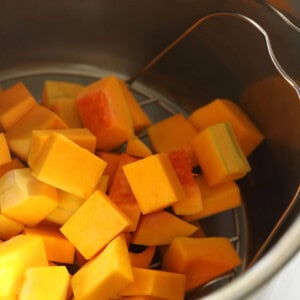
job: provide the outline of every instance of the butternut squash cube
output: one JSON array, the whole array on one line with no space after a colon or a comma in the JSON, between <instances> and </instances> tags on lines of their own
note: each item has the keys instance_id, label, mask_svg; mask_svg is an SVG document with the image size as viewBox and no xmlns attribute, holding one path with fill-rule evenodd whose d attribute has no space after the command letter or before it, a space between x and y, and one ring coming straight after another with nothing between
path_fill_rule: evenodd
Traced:
<instances>
[{"instance_id":1,"label":"butternut squash cube","mask_svg":"<svg viewBox=\"0 0 300 300\"><path fill-rule=\"evenodd\" d=\"M194 214L199 212L203 209L202 198L199 186L195 181L192 171L192 166L190 158L186 151L181 150L177 151L173 151L168 154L168 156L182 186L186 196L185 198L173 204L172 208L176 215L185 215Z\"/></svg>"},{"instance_id":2,"label":"butternut squash cube","mask_svg":"<svg viewBox=\"0 0 300 300\"><path fill-rule=\"evenodd\" d=\"M6 241L1 243L0 250L0 289L0 299L16 299L16 293L20 290L22 283L25 270L30 267L47 266L48 264L43 241L41 238L22 235L18 235Z\"/></svg>"},{"instance_id":3,"label":"butternut squash cube","mask_svg":"<svg viewBox=\"0 0 300 300\"><path fill-rule=\"evenodd\" d=\"M61 134L56 133L52 133L42 148L41 153L34 162L32 166L32 174L37 178L42 181L79 197L86 198L93 192L101 177L106 166L106 163L98 157L87 150L79 146L66 137Z\"/></svg>"},{"instance_id":4,"label":"butternut squash cube","mask_svg":"<svg viewBox=\"0 0 300 300\"><path fill-rule=\"evenodd\" d=\"M184 199L185 195L178 178L169 160L167 154L156 154L129 164L123 166L123 171L141 210L143 214L154 212L169 206L178 201Z\"/></svg>"},{"instance_id":5,"label":"butternut squash cube","mask_svg":"<svg viewBox=\"0 0 300 300\"><path fill-rule=\"evenodd\" d=\"M40 300L44 299L53 300L63 300L67 299L67 297L70 281L70 274L65 266L48 266L44 267L36 267L28 268L25 273L25 277L18 298L20 300Z\"/></svg>"},{"instance_id":6,"label":"butternut squash cube","mask_svg":"<svg viewBox=\"0 0 300 300\"><path fill-rule=\"evenodd\" d=\"M186 283L185 290L188 291L202 285L215 278L228 272L241 264L241 260L230 242L227 238L218 237L200 238L180 237L175 239L174 239L168 248L163 258L162 264L162 268L170 272L180 273L186 275Z\"/></svg>"},{"instance_id":7,"label":"butternut squash cube","mask_svg":"<svg viewBox=\"0 0 300 300\"><path fill-rule=\"evenodd\" d=\"M242 178L251 170L250 166L244 154L240 148L232 129L230 123L222 123L211 126L197 134L192 141L193 147L205 178L210 186Z\"/></svg>"},{"instance_id":8,"label":"butternut squash cube","mask_svg":"<svg viewBox=\"0 0 300 300\"><path fill-rule=\"evenodd\" d=\"M2 214L28 226L34 226L43 220L57 205L57 192L55 188L38 180L32 176L29 168L24 168L22 169L17 169L7 172L0 180L0 205Z\"/></svg>"},{"instance_id":9,"label":"butternut squash cube","mask_svg":"<svg viewBox=\"0 0 300 300\"><path fill-rule=\"evenodd\" d=\"M149 147L142 142L137 136L132 136L128 141L126 147L126 153L133 156L141 158L144 158L153 154Z\"/></svg>"},{"instance_id":10,"label":"butternut squash cube","mask_svg":"<svg viewBox=\"0 0 300 300\"><path fill-rule=\"evenodd\" d=\"M150 247L146 247L142 252L134 253L136 252L129 252L130 262L131 260L131 265L134 267L143 268L147 269L150 265L154 256L155 251L156 247L154 246L148 246Z\"/></svg>"},{"instance_id":11,"label":"butternut squash cube","mask_svg":"<svg viewBox=\"0 0 300 300\"><path fill-rule=\"evenodd\" d=\"M4 240L7 240L20 233L23 231L24 225L2 214L0 214L0 238Z\"/></svg>"},{"instance_id":12,"label":"butternut squash cube","mask_svg":"<svg viewBox=\"0 0 300 300\"><path fill-rule=\"evenodd\" d=\"M121 291L120 295L125 296L149 296L161 298L171 300L183 300L184 296L186 277L183 275L159 270L147 269L133 267L134 282L130 284Z\"/></svg>"},{"instance_id":13,"label":"butternut squash cube","mask_svg":"<svg viewBox=\"0 0 300 300\"><path fill-rule=\"evenodd\" d=\"M110 191L111 185L115 175L116 171L117 170L120 158L120 154L118 153L107 152L97 151L96 154L98 156L102 159L107 163L107 167L105 169L103 174L109 176L108 185L107 190Z\"/></svg>"},{"instance_id":14,"label":"butternut squash cube","mask_svg":"<svg viewBox=\"0 0 300 300\"><path fill-rule=\"evenodd\" d=\"M41 129L58 129L67 128L67 125L54 113L48 109L40 105L37 105L32 109L21 119L16 123L7 131L6 135L9 147L10 147L11 151L15 153L18 157L25 161L27 160L28 156L31 139L32 130Z\"/></svg>"},{"instance_id":15,"label":"butternut squash cube","mask_svg":"<svg viewBox=\"0 0 300 300\"><path fill-rule=\"evenodd\" d=\"M123 153L120 157L119 162L112 184L109 194L110 199L129 217L132 222L131 226L127 228L127 231L134 231L137 225L141 214L141 210L139 208L138 204L125 176L123 170L123 166L136 161L138 159Z\"/></svg>"},{"instance_id":16,"label":"butternut squash cube","mask_svg":"<svg viewBox=\"0 0 300 300\"><path fill-rule=\"evenodd\" d=\"M114 238L123 231L126 227L130 225L130 221L127 217L104 193L97 189L67 221L60 229L61 231L79 251L86 259L89 259L110 242Z\"/></svg>"},{"instance_id":17,"label":"butternut squash cube","mask_svg":"<svg viewBox=\"0 0 300 300\"><path fill-rule=\"evenodd\" d=\"M18 169L23 168L25 167L23 163L17 158L11 158L13 159L9 162L0 166L0 177L2 176L9 171L14 169Z\"/></svg>"},{"instance_id":18,"label":"butternut squash cube","mask_svg":"<svg viewBox=\"0 0 300 300\"><path fill-rule=\"evenodd\" d=\"M239 188L237 184L233 181L231 181L213 186L209 186L206 181L204 177L200 175L201 176L195 177L196 181L199 186L201 190L203 206L203 210L198 213L185 216L184 215L184 219L188 221L192 221L210 216L227 210L232 209L241 205L241 197Z\"/></svg>"},{"instance_id":19,"label":"butternut squash cube","mask_svg":"<svg viewBox=\"0 0 300 300\"><path fill-rule=\"evenodd\" d=\"M0 93L0 104L1 102L0 111L0 126L5 130L7 130L15 124L37 104L35 100L31 94L22 82L20 82Z\"/></svg>"},{"instance_id":20,"label":"butternut squash cube","mask_svg":"<svg viewBox=\"0 0 300 300\"><path fill-rule=\"evenodd\" d=\"M137 101L129 89L126 85L122 80L118 80L126 100L128 107L130 111L133 123L134 131L138 133L152 124L151 120L149 118Z\"/></svg>"},{"instance_id":21,"label":"butternut squash cube","mask_svg":"<svg viewBox=\"0 0 300 300\"><path fill-rule=\"evenodd\" d=\"M246 156L250 155L254 150L262 141L264 138L262 134L250 119L245 113L238 105L231 101L227 99L215 99L215 100L201 107L196 110L190 115L188 119L199 132L211 126L219 123L230 122L232 126L234 132L240 145L242 150Z\"/></svg>"},{"instance_id":22,"label":"butternut squash cube","mask_svg":"<svg viewBox=\"0 0 300 300\"><path fill-rule=\"evenodd\" d=\"M173 151L180 150L184 150L189 154L193 166L199 165L197 161L192 148L191 143L192 139L198 132L182 114L176 114L159 122L153 125L148 128L148 133L151 144L155 152L160 153L167 153Z\"/></svg>"},{"instance_id":23,"label":"butternut squash cube","mask_svg":"<svg viewBox=\"0 0 300 300\"><path fill-rule=\"evenodd\" d=\"M53 262L71 264L74 262L75 248L65 237L56 227L43 224L41 224L34 227L25 227L23 232L27 235L37 236L43 239L48 260Z\"/></svg>"},{"instance_id":24,"label":"butternut squash cube","mask_svg":"<svg viewBox=\"0 0 300 300\"><path fill-rule=\"evenodd\" d=\"M135 232L133 233L131 241L132 243L137 244L149 246L162 245L166 245L170 243L173 239L179 236L189 236L193 234L197 229L197 227L189 223L184 221L177 217L172 214L165 211L159 211L153 213L141 216L138 226Z\"/></svg>"},{"instance_id":25,"label":"butternut squash cube","mask_svg":"<svg viewBox=\"0 0 300 300\"><path fill-rule=\"evenodd\" d=\"M8 163L11 162L11 157L8 145L4 133L1 133L0 131L0 166Z\"/></svg>"},{"instance_id":26,"label":"butternut squash cube","mask_svg":"<svg viewBox=\"0 0 300 300\"><path fill-rule=\"evenodd\" d=\"M72 128L79 128L83 127L82 124L77 108L75 99L63 97L59 98L58 98L51 100L52 104L51 108L67 125Z\"/></svg>"},{"instance_id":27,"label":"butternut squash cube","mask_svg":"<svg viewBox=\"0 0 300 300\"><path fill-rule=\"evenodd\" d=\"M97 255L79 269L73 276L71 280L71 283L75 299L83 299L87 300L102 299L112 299L116 298L121 290L133 281L133 275L125 239L123 235L120 235L115 238Z\"/></svg>"},{"instance_id":28,"label":"butternut squash cube","mask_svg":"<svg viewBox=\"0 0 300 300\"><path fill-rule=\"evenodd\" d=\"M57 190L57 196L58 204L56 208L46 217L46 220L59 225L63 225L73 214L83 203L85 200L84 198L78 197L67 192L61 190Z\"/></svg>"},{"instance_id":29,"label":"butternut squash cube","mask_svg":"<svg viewBox=\"0 0 300 300\"><path fill-rule=\"evenodd\" d=\"M68 128L66 129L56 129L34 130L32 132L31 141L29 150L28 159L27 161L29 166L33 166L34 162L39 155L44 145L48 139L51 133L58 133L63 135L78 145L88 150L92 153L94 153L96 148L96 138L88 129L84 128Z\"/></svg>"},{"instance_id":30,"label":"butternut squash cube","mask_svg":"<svg viewBox=\"0 0 300 300\"><path fill-rule=\"evenodd\" d=\"M84 126L88 128L97 138L97 148L107 151L116 148L128 140L133 135L133 125L129 109L125 97L118 80L115 76L109 76L97 81L86 87L82 91L78 96L76 102L80 117Z\"/></svg>"},{"instance_id":31,"label":"butternut squash cube","mask_svg":"<svg viewBox=\"0 0 300 300\"><path fill-rule=\"evenodd\" d=\"M163 298L154 297L150 296L145 296L145 295L143 296L134 296L122 297L123 300L162 300Z\"/></svg>"},{"instance_id":32,"label":"butternut squash cube","mask_svg":"<svg viewBox=\"0 0 300 300\"><path fill-rule=\"evenodd\" d=\"M83 86L79 84L71 82L60 81L46 80L44 84L44 86L42 96L42 104L48 108L52 108L53 104L57 98L63 98L61 97L75 99L79 93L83 90Z\"/></svg>"}]
</instances>

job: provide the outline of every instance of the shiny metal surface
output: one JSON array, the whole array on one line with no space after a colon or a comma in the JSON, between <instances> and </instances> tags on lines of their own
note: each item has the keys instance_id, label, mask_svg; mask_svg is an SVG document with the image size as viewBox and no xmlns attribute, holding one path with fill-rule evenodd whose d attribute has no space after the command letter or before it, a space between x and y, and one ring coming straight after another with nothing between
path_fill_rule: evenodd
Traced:
<instances>
[{"instance_id":1,"label":"shiny metal surface","mask_svg":"<svg viewBox=\"0 0 300 300\"><path fill-rule=\"evenodd\" d=\"M292 198L296 196L300 178L300 108L297 94L282 78L272 64L262 36L254 29L234 18L218 18L205 23L149 71L139 82L135 82L133 86L141 84L171 100L176 105L188 112L216 97L228 97L240 104L263 132L267 138L249 159L254 169L249 176L239 182L242 190L248 230L247 253L249 262L266 239ZM268 34L275 54L282 67L292 78L300 79L300 36L277 14L259 1L178 0L112 1L107 0L73 1L38 1L29 0L24 3L13 0L1 3L0 20L0 81L8 76L14 77L16 70L35 70L44 65L48 66L49 76L55 74L56 66L72 65L66 69L66 74L74 67L83 73L90 74L100 68L109 72L117 72L127 78L133 75L144 65L199 18L217 11L228 11L245 15L261 25ZM300 236L299 203L297 202L284 227L277 233L276 238L260 260L246 272L229 284L211 294L208 299L240 299L261 285L286 263L299 247ZM297 18L291 15L291 20L297 25Z\"/></svg>"}]
</instances>

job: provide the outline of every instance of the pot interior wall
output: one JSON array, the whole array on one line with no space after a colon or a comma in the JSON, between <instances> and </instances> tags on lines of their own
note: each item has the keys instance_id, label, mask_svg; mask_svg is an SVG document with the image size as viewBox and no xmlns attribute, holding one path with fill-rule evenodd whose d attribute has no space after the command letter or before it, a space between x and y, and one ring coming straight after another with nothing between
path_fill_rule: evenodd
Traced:
<instances>
[{"instance_id":1,"label":"pot interior wall","mask_svg":"<svg viewBox=\"0 0 300 300\"><path fill-rule=\"evenodd\" d=\"M248 253L250 259L265 239L294 194L299 183L300 155L300 129L299 118L300 112L299 101L294 91L278 74L270 60L263 37L250 25L229 17L222 17L210 20L201 26L142 77L138 78L138 82L155 90L188 112L217 97L227 97L239 103L262 131L266 138L262 145L251 155L250 162L253 167L251 174L239 182L243 195L249 232ZM300 78L300 63L296 56L300 51L300 42L296 35L281 19L256 1L226 1L225 5L217 1L81 1L44 1L42 7L38 1L31 0L21 5L16 1L3 2L0 14L0 84L9 85L7 78L13 78L14 71L20 68L24 70L34 69L38 66L71 65L76 69L89 70L89 66L106 70L119 73L129 77L133 74L198 18L210 12L223 9L244 13L251 17L264 26L270 35L276 55L283 66L291 75Z\"/></svg>"}]
</instances>

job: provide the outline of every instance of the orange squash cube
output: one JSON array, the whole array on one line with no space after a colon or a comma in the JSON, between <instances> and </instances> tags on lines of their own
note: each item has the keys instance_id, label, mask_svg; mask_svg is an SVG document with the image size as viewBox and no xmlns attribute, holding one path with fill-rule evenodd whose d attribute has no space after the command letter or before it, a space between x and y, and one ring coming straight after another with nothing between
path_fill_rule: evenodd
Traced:
<instances>
[{"instance_id":1,"label":"orange squash cube","mask_svg":"<svg viewBox=\"0 0 300 300\"><path fill-rule=\"evenodd\" d=\"M199 212L203 209L202 198L199 186L195 181L192 171L192 165L189 157L186 151L181 150L179 151L174 151L170 152L168 156L175 171L177 175L185 193L186 197L180 201L176 202L172 206L173 211L178 215L187 215L194 214Z\"/></svg>"},{"instance_id":2,"label":"orange squash cube","mask_svg":"<svg viewBox=\"0 0 300 300\"><path fill-rule=\"evenodd\" d=\"M184 274L186 277L186 283L185 290L188 291L199 286L200 286L217 277L224 274L237 267L241 264L241 260L230 242L227 238L217 237L201 238L179 237L172 241L164 255L162 263L162 268L167 271Z\"/></svg>"},{"instance_id":3,"label":"orange squash cube","mask_svg":"<svg viewBox=\"0 0 300 300\"><path fill-rule=\"evenodd\" d=\"M150 246L161 245L166 245L170 243L173 239L179 236L189 236L193 234L197 229L197 227L177 217L172 214L165 211L160 211L141 216L138 226L136 230L132 235L131 242L135 244Z\"/></svg>"},{"instance_id":4,"label":"orange squash cube","mask_svg":"<svg viewBox=\"0 0 300 300\"><path fill-rule=\"evenodd\" d=\"M83 256L87 259L91 258L95 254L104 247L127 227L130 225L130 221L127 217L103 192L96 190L67 221L60 229L63 234L71 241Z\"/></svg>"},{"instance_id":5,"label":"orange squash cube","mask_svg":"<svg viewBox=\"0 0 300 300\"><path fill-rule=\"evenodd\" d=\"M118 80L115 76L109 76L97 81L86 87L82 91L78 96L76 102L80 117L84 126L88 128L97 138L97 148L107 151L111 150L119 146L128 140L133 135L133 127L130 112L125 97Z\"/></svg>"},{"instance_id":6,"label":"orange squash cube","mask_svg":"<svg viewBox=\"0 0 300 300\"><path fill-rule=\"evenodd\" d=\"M21 169L17 169L7 172L0 180L0 201L1 213L23 224L30 226L34 226L43 220L57 205L57 192L55 188L38 180L32 176L29 168L25 168Z\"/></svg>"},{"instance_id":7,"label":"orange squash cube","mask_svg":"<svg viewBox=\"0 0 300 300\"><path fill-rule=\"evenodd\" d=\"M201 176L195 177L196 181L200 188L202 196L203 210L198 213L185 216L184 215L184 219L188 221L192 221L210 216L227 210L232 209L241 205L241 197L239 188L237 184L233 181L231 181L213 186L209 186L206 181L204 177L200 175Z\"/></svg>"},{"instance_id":8,"label":"orange squash cube","mask_svg":"<svg viewBox=\"0 0 300 300\"><path fill-rule=\"evenodd\" d=\"M79 93L83 90L83 86L79 84L71 82L60 81L46 80L44 84L44 86L42 96L42 104L48 108L52 108L53 104L57 98L63 98L61 97L75 99Z\"/></svg>"},{"instance_id":9,"label":"orange squash cube","mask_svg":"<svg viewBox=\"0 0 300 300\"><path fill-rule=\"evenodd\" d=\"M79 128L83 127L77 108L75 99L74 99L63 97L59 98L58 98L51 100L52 104L51 108L69 127L74 128Z\"/></svg>"},{"instance_id":10,"label":"orange squash cube","mask_svg":"<svg viewBox=\"0 0 300 300\"><path fill-rule=\"evenodd\" d=\"M8 145L6 139L5 134L0 132L0 166L11 162L11 157Z\"/></svg>"},{"instance_id":11,"label":"orange squash cube","mask_svg":"<svg viewBox=\"0 0 300 300\"><path fill-rule=\"evenodd\" d=\"M74 262L75 248L65 237L56 227L43 224L32 227L24 227L24 234L29 235L40 237L43 239L48 260L53 262L71 264Z\"/></svg>"},{"instance_id":12,"label":"orange squash cube","mask_svg":"<svg viewBox=\"0 0 300 300\"><path fill-rule=\"evenodd\" d=\"M0 250L0 289L0 299L16 299L16 293L20 290L23 280L24 273L26 269L31 267L46 266L48 265L48 263L45 251L43 240L40 238L22 235L18 235L6 241L1 243Z\"/></svg>"},{"instance_id":13,"label":"orange squash cube","mask_svg":"<svg viewBox=\"0 0 300 300\"><path fill-rule=\"evenodd\" d=\"M40 105L37 105L32 109L21 119L16 123L7 131L6 135L9 147L10 147L11 151L15 153L18 157L25 161L27 160L28 156L31 139L32 130L41 129L58 129L67 128L67 125L54 113L48 109Z\"/></svg>"},{"instance_id":14,"label":"orange squash cube","mask_svg":"<svg viewBox=\"0 0 300 300\"><path fill-rule=\"evenodd\" d=\"M231 101L227 99L215 99L215 100L201 107L196 110L190 115L188 119L199 132L213 125L220 123L228 122L231 123L233 130L242 149L242 150L246 156L250 155L254 150L262 141L264 138L262 134L250 119L245 113L238 105Z\"/></svg>"},{"instance_id":15,"label":"orange squash cube","mask_svg":"<svg viewBox=\"0 0 300 300\"><path fill-rule=\"evenodd\" d=\"M143 110L129 89L126 85L122 80L119 80L119 83L130 111L133 123L134 131L138 133L139 132L151 125L152 123L148 116L147 115Z\"/></svg>"},{"instance_id":16,"label":"orange squash cube","mask_svg":"<svg viewBox=\"0 0 300 300\"><path fill-rule=\"evenodd\" d=\"M4 240L7 240L20 233L23 231L24 225L2 214L0 214L0 238Z\"/></svg>"},{"instance_id":17,"label":"orange squash cube","mask_svg":"<svg viewBox=\"0 0 300 300\"><path fill-rule=\"evenodd\" d=\"M35 100L31 94L22 82L20 82L0 93L0 104L1 102L0 111L0 126L5 130L7 130L15 124L37 104Z\"/></svg>"},{"instance_id":18,"label":"orange squash cube","mask_svg":"<svg viewBox=\"0 0 300 300\"><path fill-rule=\"evenodd\" d=\"M28 157L27 161L29 166L33 165L35 160L39 155L44 145L48 139L51 133L58 133L63 135L78 145L88 150L92 153L94 153L96 148L96 138L88 129L84 128L69 128L65 129L56 129L34 130L32 132L31 139Z\"/></svg>"},{"instance_id":19,"label":"orange squash cube","mask_svg":"<svg viewBox=\"0 0 300 300\"><path fill-rule=\"evenodd\" d=\"M197 161L192 148L191 143L192 139L197 133L197 131L185 117L181 114L176 114L159 122L153 125L148 128L148 133L151 144L155 152L160 153L167 153L172 151L181 150L185 151L189 154L193 166L199 165Z\"/></svg>"},{"instance_id":20,"label":"orange squash cube","mask_svg":"<svg viewBox=\"0 0 300 300\"><path fill-rule=\"evenodd\" d=\"M128 141L126 147L126 153L133 156L141 158L144 158L153 154L150 148L146 145L136 136L132 136Z\"/></svg>"},{"instance_id":21,"label":"orange squash cube","mask_svg":"<svg viewBox=\"0 0 300 300\"><path fill-rule=\"evenodd\" d=\"M150 246L148 247L147 247L141 252L136 253L134 252L129 251L129 255L131 263L131 264L133 267L144 268L149 268L150 265L152 261L155 251L156 247L154 246Z\"/></svg>"},{"instance_id":22,"label":"orange squash cube","mask_svg":"<svg viewBox=\"0 0 300 300\"><path fill-rule=\"evenodd\" d=\"M184 199L185 195L178 178L169 160L167 154L156 154L129 164L122 167L126 178L139 205L141 212L145 214L157 211L171 205L180 200Z\"/></svg>"},{"instance_id":23,"label":"orange squash cube","mask_svg":"<svg viewBox=\"0 0 300 300\"><path fill-rule=\"evenodd\" d=\"M73 276L71 280L71 283L75 299L84 299L88 300L101 299L115 299L121 290L133 281L133 274L128 253L128 251L125 239L123 235L120 235L115 238L97 255L79 269Z\"/></svg>"},{"instance_id":24,"label":"orange squash cube","mask_svg":"<svg viewBox=\"0 0 300 300\"><path fill-rule=\"evenodd\" d=\"M250 166L244 154L240 148L232 129L230 123L221 123L216 125L211 126L197 134L193 139L192 144L205 178L210 186L242 178L251 170Z\"/></svg>"},{"instance_id":25,"label":"orange squash cube","mask_svg":"<svg viewBox=\"0 0 300 300\"><path fill-rule=\"evenodd\" d=\"M32 174L37 178L42 181L79 197L86 198L93 192L101 177L106 166L106 163L98 157L87 150L79 146L66 137L61 134L56 133L52 133L44 145L40 154L31 167L32 167Z\"/></svg>"},{"instance_id":26,"label":"orange squash cube","mask_svg":"<svg viewBox=\"0 0 300 300\"><path fill-rule=\"evenodd\" d=\"M147 269L133 267L134 282L130 284L121 291L120 295L125 296L149 296L161 298L169 300L184 300L184 294L186 277L183 275L159 270Z\"/></svg>"},{"instance_id":27,"label":"orange squash cube","mask_svg":"<svg viewBox=\"0 0 300 300\"><path fill-rule=\"evenodd\" d=\"M107 163L107 167L105 169L103 174L109 176L108 182L108 186L107 189L109 193L111 186L111 185L115 175L119 162L120 158L120 154L119 153L107 152L97 151L96 154L98 156L102 159Z\"/></svg>"},{"instance_id":28,"label":"orange squash cube","mask_svg":"<svg viewBox=\"0 0 300 300\"><path fill-rule=\"evenodd\" d=\"M127 180L124 174L123 170L123 166L133 162L137 161L137 159L133 157L123 153L120 157L119 162L112 184L109 194L110 199L129 217L132 222L131 226L127 228L127 231L133 231L135 230L141 214L140 210L134 195L132 192Z\"/></svg>"},{"instance_id":29,"label":"orange squash cube","mask_svg":"<svg viewBox=\"0 0 300 300\"><path fill-rule=\"evenodd\" d=\"M45 267L36 267L28 268L25 273L24 280L18 298L20 300L46 299L53 300L63 300L67 299L68 291L70 283L70 274L65 266L47 266Z\"/></svg>"}]
</instances>

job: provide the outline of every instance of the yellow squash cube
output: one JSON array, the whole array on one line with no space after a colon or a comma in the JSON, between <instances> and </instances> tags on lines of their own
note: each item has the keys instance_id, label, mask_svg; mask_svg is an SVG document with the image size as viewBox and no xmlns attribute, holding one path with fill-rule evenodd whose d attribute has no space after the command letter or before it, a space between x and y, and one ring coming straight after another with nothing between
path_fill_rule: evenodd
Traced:
<instances>
[{"instance_id":1,"label":"yellow squash cube","mask_svg":"<svg viewBox=\"0 0 300 300\"><path fill-rule=\"evenodd\" d=\"M32 172L35 177L44 182L54 186L60 189L73 194L79 197L86 198L92 194L98 183L106 166L106 162L101 159L87 150L79 146L61 134L56 133L52 133L44 145L39 156L32 165Z\"/></svg>"},{"instance_id":2,"label":"yellow squash cube","mask_svg":"<svg viewBox=\"0 0 300 300\"><path fill-rule=\"evenodd\" d=\"M24 225L2 214L0 214L0 238L4 240L7 240L23 231Z\"/></svg>"},{"instance_id":3,"label":"yellow squash cube","mask_svg":"<svg viewBox=\"0 0 300 300\"><path fill-rule=\"evenodd\" d=\"M1 213L23 224L30 226L34 226L43 220L57 205L57 192L55 188L38 180L32 176L29 168L25 168L21 169L17 169L7 172L0 180L0 199Z\"/></svg>"},{"instance_id":4,"label":"yellow squash cube","mask_svg":"<svg viewBox=\"0 0 300 300\"><path fill-rule=\"evenodd\" d=\"M72 277L71 283L75 299L95 300L96 299L116 299L120 291L133 281L133 275L127 247L125 239L123 235L119 235L114 239L96 256L88 262L76 273Z\"/></svg>"}]
</instances>

